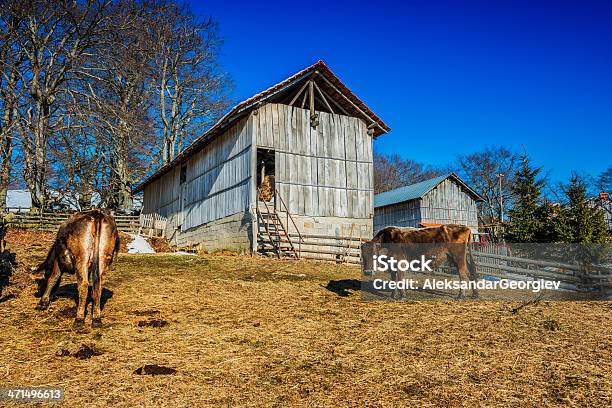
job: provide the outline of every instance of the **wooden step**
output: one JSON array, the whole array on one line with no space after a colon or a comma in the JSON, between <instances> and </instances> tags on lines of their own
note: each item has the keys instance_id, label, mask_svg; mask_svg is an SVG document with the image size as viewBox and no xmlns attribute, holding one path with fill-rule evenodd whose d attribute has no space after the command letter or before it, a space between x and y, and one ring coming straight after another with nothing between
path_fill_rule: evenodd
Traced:
<instances>
[{"instance_id":1,"label":"wooden step","mask_svg":"<svg viewBox=\"0 0 612 408\"><path fill-rule=\"evenodd\" d=\"M258 218L257 245L257 251L261 253L275 253L279 258L288 256L292 257L299 258L298 254L279 215L273 207L264 211L260 208L257 209Z\"/></svg>"},{"instance_id":2,"label":"wooden step","mask_svg":"<svg viewBox=\"0 0 612 408\"><path fill-rule=\"evenodd\" d=\"M262 218L274 217L275 218L281 218L278 215L278 213L264 213L260 212L259 215L261 215Z\"/></svg>"}]
</instances>

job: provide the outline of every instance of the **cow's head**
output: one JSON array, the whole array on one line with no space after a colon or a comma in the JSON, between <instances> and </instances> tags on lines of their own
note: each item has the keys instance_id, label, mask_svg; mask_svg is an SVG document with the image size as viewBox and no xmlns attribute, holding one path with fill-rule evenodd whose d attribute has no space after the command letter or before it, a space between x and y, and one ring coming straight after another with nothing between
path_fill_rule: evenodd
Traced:
<instances>
[{"instance_id":1,"label":"cow's head","mask_svg":"<svg viewBox=\"0 0 612 408\"><path fill-rule=\"evenodd\" d=\"M374 266L374 258L379 256L388 254L388 249L379 242L374 240L364 243L362 250L362 260L363 270L365 274L373 276L375 275Z\"/></svg>"}]
</instances>

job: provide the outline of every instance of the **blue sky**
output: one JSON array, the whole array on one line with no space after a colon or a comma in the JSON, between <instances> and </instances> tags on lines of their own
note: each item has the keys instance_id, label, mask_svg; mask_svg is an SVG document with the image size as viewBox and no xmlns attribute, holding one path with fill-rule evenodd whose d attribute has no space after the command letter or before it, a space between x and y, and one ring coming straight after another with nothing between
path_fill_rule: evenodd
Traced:
<instances>
[{"instance_id":1,"label":"blue sky","mask_svg":"<svg viewBox=\"0 0 612 408\"><path fill-rule=\"evenodd\" d=\"M221 62L235 81L234 100L242 100L283 79L319 59L323 59L337 75L393 129L375 142L375 149L439 166L452 162L458 154L470 153L495 144L503 144L515 150L526 149L537 164L544 166L553 180L566 179L572 171L596 175L612 164L612 2L495 2L390 1L358 2L330 1L287 2L273 1L236 3L215 0L191 4L195 12L203 17L209 15L219 22L221 35L225 40Z\"/></svg>"}]
</instances>

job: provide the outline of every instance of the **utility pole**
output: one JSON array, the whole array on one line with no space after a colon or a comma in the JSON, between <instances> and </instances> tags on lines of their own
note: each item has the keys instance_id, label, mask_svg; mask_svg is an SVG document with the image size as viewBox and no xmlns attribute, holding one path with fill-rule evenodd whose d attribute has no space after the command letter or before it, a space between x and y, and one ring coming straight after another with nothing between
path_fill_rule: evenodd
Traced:
<instances>
[{"instance_id":1,"label":"utility pole","mask_svg":"<svg viewBox=\"0 0 612 408\"><path fill-rule=\"evenodd\" d=\"M499 178L499 191L500 211L500 218L502 224L504 221L504 211L503 204L502 185L502 179L505 175L502 173L498 173L497 175Z\"/></svg>"}]
</instances>

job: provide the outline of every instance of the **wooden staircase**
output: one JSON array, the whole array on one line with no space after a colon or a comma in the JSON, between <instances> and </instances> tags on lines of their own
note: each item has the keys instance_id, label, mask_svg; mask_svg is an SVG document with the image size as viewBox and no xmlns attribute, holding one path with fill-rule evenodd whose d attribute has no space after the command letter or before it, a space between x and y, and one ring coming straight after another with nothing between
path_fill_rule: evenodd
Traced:
<instances>
[{"instance_id":1,"label":"wooden staircase","mask_svg":"<svg viewBox=\"0 0 612 408\"><path fill-rule=\"evenodd\" d=\"M266 254L275 254L278 258L287 257L298 259L300 258L300 251L302 239L295 223L285 207L284 209L287 217L287 226L284 225L279 214L276 210L274 204L269 204L264 201L259 201L257 205L258 230L257 233L257 249L259 253ZM298 240L294 243L287 230L289 220L291 220L297 232ZM284 207L284 205L276 190L276 196Z\"/></svg>"}]
</instances>

